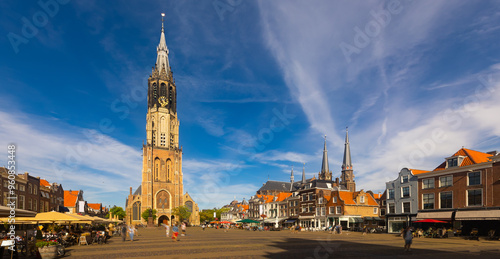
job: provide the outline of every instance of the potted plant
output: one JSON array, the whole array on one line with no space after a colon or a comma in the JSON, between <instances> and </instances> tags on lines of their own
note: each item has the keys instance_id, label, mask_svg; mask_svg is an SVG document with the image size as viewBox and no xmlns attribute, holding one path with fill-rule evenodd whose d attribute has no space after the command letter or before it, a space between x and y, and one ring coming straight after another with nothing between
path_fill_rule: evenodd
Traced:
<instances>
[{"instance_id":1,"label":"potted plant","mask_svg":"<svg viewBox=\"0 0 500 259\"><path fill-rule=\"evenodd\" d=\"M43 259L48 258L57 258L57 248L58 242L52 241L39 241L41 242L37 242L36 245L40 254L40 255Z\"/></svg>"}]
</instances>

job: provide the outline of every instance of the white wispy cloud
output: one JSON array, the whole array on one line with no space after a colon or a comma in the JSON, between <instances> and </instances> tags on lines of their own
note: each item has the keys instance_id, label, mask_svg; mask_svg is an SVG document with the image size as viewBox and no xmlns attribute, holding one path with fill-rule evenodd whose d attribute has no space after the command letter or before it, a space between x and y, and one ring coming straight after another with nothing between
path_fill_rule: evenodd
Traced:
<instances>
[{"instance_id":1,"label":"white wispy cloud","mask_svg":"<svg viewBox=\"0 0 500 259\"><path fill-rule=\"evenodd\" d=\"M88 194L95 197L102 193L116 192L124 195L119 199L115 198L111 201L121 205L131 183L140 181L141 177L142 153L139 149L125 145L119 141L97 131L76 127L45 118L19 112L7 113L4 109L0 114L0 140L0 146L6 146L10 143L17 145L17 157L18 173L27 172L32 175L47 179L50 182L62 183L64 189L79 189L88 190Z\"/></svg>"},{"instance_id":2,"label":"white wispy cloud","mask_svg":"<svg viewBox=\"0 0 500 259\"><path fill-rule=\"evenodd\" d=\"M384 189L385 181L392 180L402 167L432 169L440 163L441 159L453 153L461 147L490 148L485 145L478 146L485 139L498 137L499 120L491 119L492 111L499 108L493 95L482 95L477 102L469 103L469 98L475 95L473 84L479 85L477 76L487 74L498 74L495 66L483 71L447 76L447 82L428 85L422 82L422 76L429 74L427 65L439 40L450 37L460 25L456 15L468 12L470 3L457 4L444 1L400 1L402 9L398 14L392 14L389 23L375 36L369 38L369 43L357 53L351 55L351 61L347 62L339 46L343 42L354 45L356 29L366 30L364 26L377 19L372 13L379 14L388 8L385 1L374 1L359 3L317 2L313 4L297 1L289 6L270 1L261 1L259 4L264 41L282 69L282 75L290 91L298 101L307 117L312 128L320 133L328 132L329 140L337 147L343 146L343 140L335 129L347 117L354 126L350 132L351 148L359 188ZM438 143L420 157L418 152L427 142L434 130L443 130L446 139ZM482 24L487 24L493 31L495 22L484 18ZM455 90L451 93L443 90L452 85ZM473 106L475 111L466 111ZM497 83L491 82L496 90ZM428 90L435 91L429 96Z\"/></svg>"}]
</instances>

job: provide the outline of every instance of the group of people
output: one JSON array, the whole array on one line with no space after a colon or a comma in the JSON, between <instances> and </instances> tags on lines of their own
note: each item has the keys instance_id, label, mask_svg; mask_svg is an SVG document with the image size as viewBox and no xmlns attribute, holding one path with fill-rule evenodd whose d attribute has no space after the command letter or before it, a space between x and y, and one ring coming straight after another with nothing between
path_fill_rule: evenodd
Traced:
<instances>
[{"instance_id":1,"label":"group of people","mask_svg":"<svg viewBox=\"0 0 500 259\"><path fill-rule=\"evenodd\" d=\"M138 234L138 232L134 225L130 225L122 224L121 227L121 231L122 241L126 241L127 233L130 238L131 241L134 241L134 235Z\"/></svg>"},{"instance_id":2,"label":"group of people","mask_svg":"<svg viewBox=\"0 0 500 259\"><path fill-rule=\"evenodd\" d=\"M171 237L174 242L175 242L179 241L179 237L178 239L179 233L179 228L178 223L176 223L172 225L172 232ZM181 231L181 236L185 236L186 234L186 223L183 222L180 226L182 233ZM170 227L169 225L164 223L163 226L165 227L166 233L166 234L167 239L170 235Z\"/></svg>"}]
</instances>

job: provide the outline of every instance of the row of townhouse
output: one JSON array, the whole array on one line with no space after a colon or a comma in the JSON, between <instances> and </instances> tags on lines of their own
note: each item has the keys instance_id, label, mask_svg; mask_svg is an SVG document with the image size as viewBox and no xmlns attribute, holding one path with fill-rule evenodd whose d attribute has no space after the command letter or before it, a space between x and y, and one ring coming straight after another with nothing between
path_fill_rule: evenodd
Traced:
<instances>
[{"instance_id":1,"label":"row of townhouse","mask_svg":"<svg viewBox=\"0 0 500 259\"><path fill-rule=\"evenodd\" d=\"M404 168L400 171L397 179L386 183L386 199L381 201L386 210L388 232L393 233L398 232L404 227L415 221L429 219L445 221L450 223L454 229L460 229L464 233L469 233L472 228L478 228L481 235L486 235L489 230L500 230L500 154L495 151L483 152L462 148L444 161L432 171L416 170Z\"/></svg>"},{"instance_id":2,"label":"row of townhouse","mask_svg":"<svg viewBox=\"0 0 500 259\"><path fill-rule=\"evenodd\" d=\"M244 199L241 203L236 200L234 200L229 204L222 207L228 209L228 211L221 213L221 221L236 222L236 221L248 218L248 214L249 204Z\"/></svg>"},{"instance_id":3,"label":"row of townhouse","mask_svg":"<svg viewBox=\"0 0 500 259\"><path fill-rule=\"evenodd\" d=\"M385 222L381 215L379 200L381 195L363 191L356 191L352 162L351 161L349 141L347 131L341 175L340 179L332 179L332 173L329 169L326 145L326 138L323 153L322 166L317 178L306 179L304 167L301 181L294 181L294 173L292 168L290 182L268 181L249 200L249 218L256 220L261 220L265 224L274 225L274 227L299 225L304 228L317 229L323 229L336 225L340 225L344 228L378 227L383 226Z\"/></svg>"},{"instance_id":4,"label":"row of townhouse","mask_svg":"<svg viewBox=\"0 0 500 259\"><path fill-rule=\"evenodd\" d=\"M23 174L15 175L14 184L14 190L13 188L14 195L9 195L9 186L10 184L8 176L9 176L8 171L5 167L0 167L0 187L1 185L0 197L1 205L6 206L8 205L10 200L9 197L16 196L16 209L27 210L35 212L47 212L52 210L59 211L63 208L64 202L64 191L61 184L55 183L50 183L44 179L41 179L30 175L26 172Z\"/></svg>"},{"instance_id":5,"label":"row of townhouse","mask_svg":"<svg viewBox=\"0 0 500 259\"><path fill-rule=\"evenodd\" d=\"M8 171L6 167L0 167L0 201L2 206L7 206L11 200L9 197L16 196L16 209L25 210L36 212L47 212L52 211L87 214L91 211L93 215L99 216L103 216L107 213L107 209L100 204L93 204L91 210L83 198L83 191L65 191L60 183L51 183L46 180L39 177L35 177L26 172L22 174L15 175L14 184L14 195L10 195L9 185L13 182L9 182Z\"/></svg>"}]
</instances>

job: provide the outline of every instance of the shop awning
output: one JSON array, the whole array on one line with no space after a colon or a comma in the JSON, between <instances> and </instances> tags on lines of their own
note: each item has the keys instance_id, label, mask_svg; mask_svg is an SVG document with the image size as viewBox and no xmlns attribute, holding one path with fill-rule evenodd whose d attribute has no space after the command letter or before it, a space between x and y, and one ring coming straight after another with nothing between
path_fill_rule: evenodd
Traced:
<instances>
[{"instance_id":1,"label":"shop awning","mask_svg":"<svg viewBox=\"0 0 500 259\"><path fill-rule=\"evenodd\" d=\"M416 219L419 220L427 219L446 220L451 220L453 211L440 211L438 212L422 212L418 213Z\"/></svg>"},{"instance_id":2,"label":"shop awning","mask_svg":"<svg viewBox=\"0 0 500 259\"><path fill-rule=\"evenodd\" d=\"M283 222L285 223L293 223L297 220L287 220L285 221Z\"/></svg>"},{"instance_id":3,"label":"shop awning","mask_svg":"<svg viewBox=\"0 0 500 259\"><path fill-rule=\"evenodd\" d=\"M374 219L371 217L364 217L364 220L371 221Z\"/></svg>"},{"instance_id":4,"label":"shop awning","mask_svg":"<svg viewBox=\"0 0 500 259\"><path fill-rule=\"evenodd\" d=\"M457 211L456 213L455 220L500 220L500 210L476 210L472 211Z\"/></svg>"},{"instance_id":5,"label":"shop awning","mask_svg":"<svg viewBox=\"0 0 500 259\"><path fill-rule=\"evenodd\" d=\"M385 220L379 217L374 217L373 220L378 221L383 221Z\"/></svg>"},{"instance_id":6,"label":"shop awning","mask_svg":"<svg viewBox=\"0 0 500 259\"><path fill-rule=\"evenodd\" d=\"M349 220L350 223L359 223L363 222L363 219L359 217L360 218L356 217L350 217Z\"/></svg>"}]
</instances>

